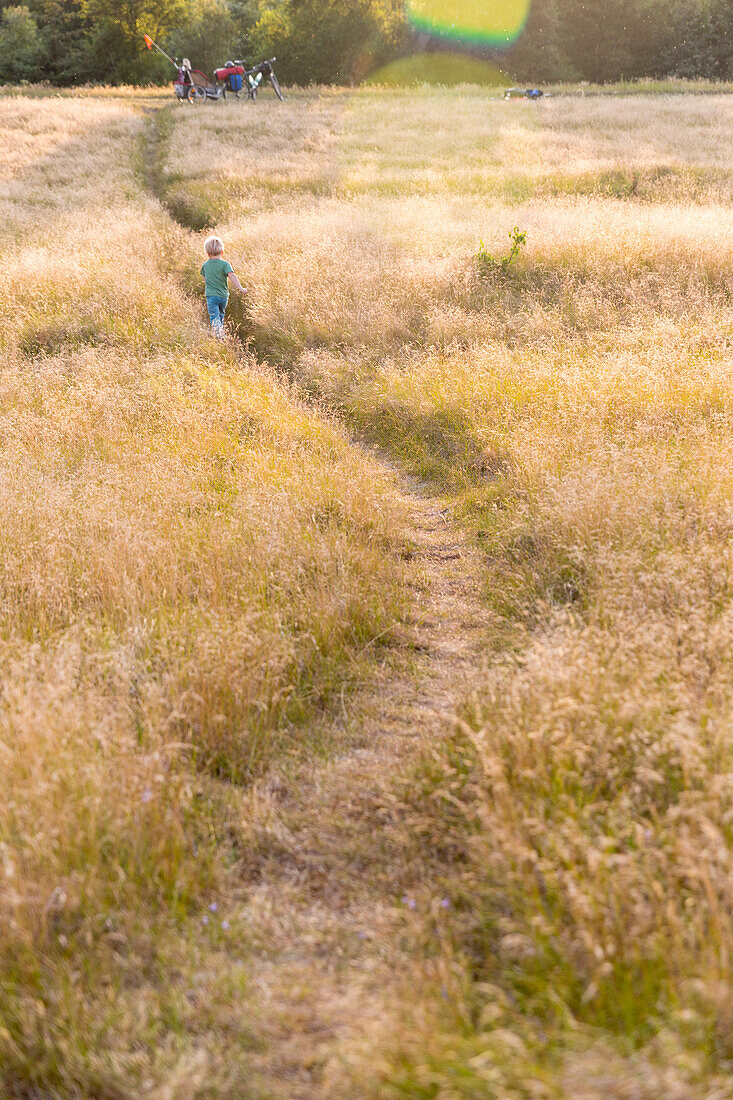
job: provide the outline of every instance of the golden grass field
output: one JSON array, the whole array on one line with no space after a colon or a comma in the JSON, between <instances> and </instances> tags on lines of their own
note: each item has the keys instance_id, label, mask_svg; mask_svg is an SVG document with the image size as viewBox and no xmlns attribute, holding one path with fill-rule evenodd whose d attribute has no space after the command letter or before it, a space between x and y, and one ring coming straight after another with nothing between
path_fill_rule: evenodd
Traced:
<instances>
[{"instance_id":1,"label":"golden grass field","mask_svg":"<svg viewBox=\"0 0 733 1100\"><path fill-rule=\"evenodd\" d=\"M107 97L9 98L0 123L2 435L0 807L0 1092L14 1098L399 1097L521 1100L723 1100L733 1096L733 559L732 555L733 240L730 97L705 95L558 97L538 104L504 103L470 89L323 91L189 109ZM385 1028L365 1027L360 1048L333 1041L327 1064L314 1031L309 1080L286 1076L271 1050L277 1028L307 1033L308 983L275 1025L255 977L260 929L243 917L261 842L252 785L348 750L332 738L334 716L378 666L388 668L414 593L406 573L413 537L402 494L381 455L443 497L480 552L482 612L488 617L473 690L395 776L392 839L427 869L405 905L387 873L363 881L396 916L374 952L389 960L393 935L410 967L385 991ZM231 309L233 337L222 346L207 336L197 277L207 227L215 226L251 299ZM478 246L501 258L514 225L527 232L526 246L507 270L478 264ZM288 822L309 811L297 788L267 827L285 848ZM343 998L352 1031L360 1026L358 998Z\"/></svg>"}]
</instances>

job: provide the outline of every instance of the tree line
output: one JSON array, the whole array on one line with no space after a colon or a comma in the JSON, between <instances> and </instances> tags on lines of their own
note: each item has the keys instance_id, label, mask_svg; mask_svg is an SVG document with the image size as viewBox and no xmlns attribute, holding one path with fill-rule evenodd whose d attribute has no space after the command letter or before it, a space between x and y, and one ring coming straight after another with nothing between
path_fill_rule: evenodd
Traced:
<instances>
[{"instance_id":1,"label":"tree line","mask_svg":"<svg viewBox=\"0 0 733 1100\"><path fill-rule=\"evenodd\" d=\"M421 49L445 48L445 43L416 34L407 20L403 0L26 0L21 4L0 0L0 83L47 81L58 86L89 82L120 83L157 83L170 79L173 71L161 56L144 48L143 33L149 33L173 55L188 56L195 67L208 72L231 56L256 60L277 55L279 74L286 83L357 83L384 64ZM606 82L622 79L671 76L733 79L733 0L534 0L524 31L507 50L485 55L516 80L535 83L572 80Z\"/></svg>"}]
</instances>

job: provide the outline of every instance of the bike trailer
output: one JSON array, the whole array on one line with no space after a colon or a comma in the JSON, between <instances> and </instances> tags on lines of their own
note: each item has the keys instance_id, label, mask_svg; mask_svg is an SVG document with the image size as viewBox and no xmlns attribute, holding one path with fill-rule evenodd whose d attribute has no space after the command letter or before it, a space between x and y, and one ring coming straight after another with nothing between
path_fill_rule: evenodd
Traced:
<instances>
[{"instance_id":1,"label":"bike trailer","mask_svg":"<svg viewBox=\"0 0 733 1100\"><path fill-rule=\"evenodd\" d=\"M189 90L192 86L206 89L210 86L210 82L207 76L203 72L196 70L187 70L190 79L186 79L186 70L180 69L178 77L174 84L175 93L178 99L186 99L189 95Z\"/></svg>"},{"instance_id":2,"label":"bike trailer","mask_svg":"<svg viewBox=\"0 0 733 1100\"><path fill-rule=\"evenodd\" d=\"M219 68L214 71L214 75L216 80L222 83L226 83L231 91L239 93L242 89L245 70L243 66L228 61L225 66Z\"/></svg>"}]
</instances>

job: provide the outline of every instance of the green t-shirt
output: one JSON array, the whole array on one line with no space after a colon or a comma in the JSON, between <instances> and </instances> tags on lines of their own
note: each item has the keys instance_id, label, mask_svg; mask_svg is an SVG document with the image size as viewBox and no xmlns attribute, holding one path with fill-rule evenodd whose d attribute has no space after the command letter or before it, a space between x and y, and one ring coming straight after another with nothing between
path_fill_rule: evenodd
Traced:
<instances>
[{"instance_id":1,"label":"green t-shirt","mask_svg":"<svg viewBox=\"0 0 733 1100\"><path fill-rule=\"evenodd\" d=\"M210 258L201 266L201 272L205 280L205 297L214 297L228 298L229 292L227 276L234 271L229 262L219 258Z\"/></svg>"}]
</instances>

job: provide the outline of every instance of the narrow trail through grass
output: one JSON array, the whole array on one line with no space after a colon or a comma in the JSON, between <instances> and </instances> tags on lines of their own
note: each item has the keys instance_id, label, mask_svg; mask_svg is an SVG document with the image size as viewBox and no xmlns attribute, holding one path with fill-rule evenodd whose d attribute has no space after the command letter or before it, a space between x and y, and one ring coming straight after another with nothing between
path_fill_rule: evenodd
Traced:
<instances>
[{"instance_id":1,"label":"narrow trail through grass","mask_svg":"<svg viewBox=\"0 0 733 1100\"><path fill-rule=\"evenodd\" d=\"M274 773L252 791L253 850L257 853L248 905L249 926L262 951L253 977L269 1027L269 1043L259 1067L273 1094L303 1100L317 1097L371 1095L378 1082L371 1059L397 1022L395 1015L405 986L415 976L418 952L406 922L417 897L440 906L440 855L432 863L408 843L398 789L408 781L419 757L441 742L461 701L472 691L485 615L480 602L481 569L478 557L444 501L426 493L424 487L394 471L407 499L415 547L410 570L415 603L403 638L344 711L334 730L333 742L343 748L329 763L309 766L285 783Z\"/></svg>"},{"instance_id":2,"label":"narrow trail through grass","mask_svg":"<svg viewBox=\"0 0 733 1100\"><path fill-rule=\"evenodd\" d=\"M416 951L406 922L418 896L439 906L440 854L433 863L407 844L399 791L424 756L452 730L458 708L472 695L480 667L478 655L490 619L481 598L484 570L480 555L455 517L450 500L369 447L369 455L397 491L409 520L410 549L407 582L413 596L411 614L374 669L374 676L343 704L326 738L335 747L330 760L306 763L295 773L275 768L251 790L249 815L252 862L242 896L246 926L258 956L249 980L260 996L257 1010L266 1042L262 1052L251 1057L258 1084L267 1095L292 1100L370 1095L379 1088L372 1063L373 1052L383 1046L416 966ZM208 228L166 197L161 169L173 123L171 106L151 110L144 156L146 186L184 230Z\"/></svg>"}]
</instances>

